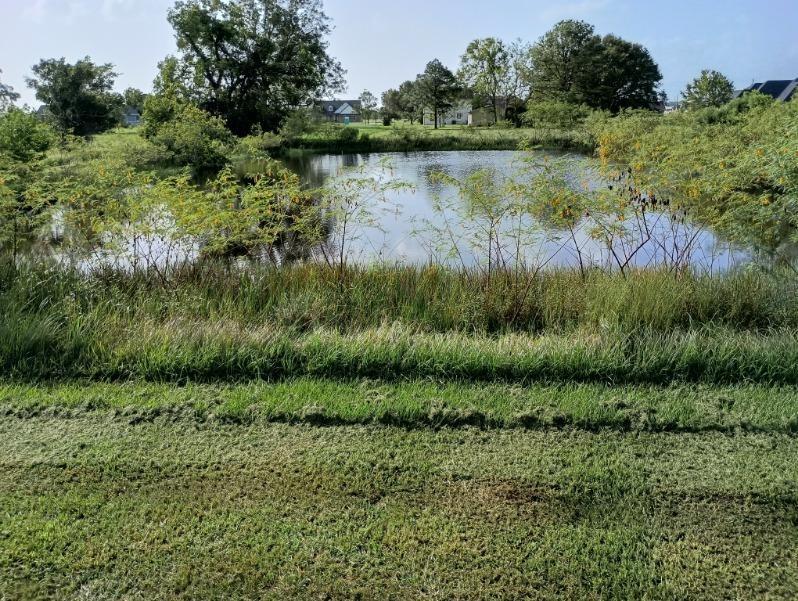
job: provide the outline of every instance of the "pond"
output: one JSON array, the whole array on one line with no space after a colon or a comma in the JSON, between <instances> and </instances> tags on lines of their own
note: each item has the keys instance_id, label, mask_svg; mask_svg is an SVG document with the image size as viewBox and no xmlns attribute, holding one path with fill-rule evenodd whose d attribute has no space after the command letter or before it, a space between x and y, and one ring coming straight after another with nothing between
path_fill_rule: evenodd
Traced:
<instances>
[{"instance_id":1,"label":"pond","mask_svg":"<svg viewBox=\"0 0 798 601\"><path fill-rule=\"evenodd\" d=\"M416 263L445 262L458 266L470 266L480 261L484 262L489 252L487 244L474 245L474 237L480 238L479 225L465 223L453 206L463 201L454 185L447 185L437 174L443 174L461 182L481 169L491 169L500 177L515 176L530 154L517 151L426 151L405 153L297 155L284 159L288 166L300 176L304 185L313 189L350 176L353 170L389 181L402 182L407 185L386 192L384 202L370 214L374 222L360 230L347 246L349 260L364 262L378 261ZM681 253L690 253L685 262L704 270L723 270L747 260L748 255L719 240L710 232L684 224L673 223L668 215L649 213L650 223L645 223L650 239L638 249L625 248L620 250L631 256L628 265L641 267L668 264ZM526 263L538 266L612 265L615 260L606 243L596 239L586 223L573 233L549 229L544 231L528 222L529 231L536 230L534 242L525 254ZM507 225L502 225L504 232L502 246L516 244ZM536 151L537 158L564 156L561 153ZM451 210L441 212L441 203Z\"/></svg>"}]
</instances>

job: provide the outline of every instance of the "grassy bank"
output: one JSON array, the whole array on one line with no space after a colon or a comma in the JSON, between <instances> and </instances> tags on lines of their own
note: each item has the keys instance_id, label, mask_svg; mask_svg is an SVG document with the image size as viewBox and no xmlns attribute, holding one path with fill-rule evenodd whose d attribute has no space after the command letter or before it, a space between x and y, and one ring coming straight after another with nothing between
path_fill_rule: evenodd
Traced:
<instances>
[{"instance_id":1,"label":"grassy bank","mask_svg":"<svg viewBox=\"0 0 798 601\"><path fill-rule=\"evenodd\" d=\"M169 282L120 274L88 277L55 271L6 272L0 300L5 319L0 323L0 365L5 375L20 379L83 378L123 380L130 378L172 382L265 379L307 376L338 378L433 378L526 383L537 381L615 382L661 384L675 381L717 383L798 383L798 330L788 281L753 275L677 278L665 273L639 273L630 278L601 274L584 281L571 271L546 274L527 291L521 305L508 304L508 279L493 278L481 291L477 274L406 268L353 270L337 278L335 271L313 267L255 272L195 272Z\"/></svg>"},{"instance_id":2,"label":"grassy bank","mask_svg":"<svg viewBox=\"0 0 798 601\"><path fill-rule=\"evenodd\" d=\"M99 409L71 418L6 416L0 423L0 541L0 595L9 598L367 598L555 598L658 599L793 598L797 590L798 532L795 516L798 444L795 438L777 434L627 434L614 432L410 431L393 428L349 426L327 429L281 425L198 425L181 419L136 424Z\"/></svg>"},{"instance_id":3,"label":"grassy bank","mask_svg":"<svg viewBox=\"0 0 798 601\"><path fill-rule=\"evenodd\" d=\"M322 152L341 152L348 153L477 150L517 150L521 144L549 149L571 150L591 153L595 148L595 142L587 132L575 130L562 130L543 128L478 128L462 126L445 126L438 129L419 125L399 124L387 127L380 124L354 124L344 128L324 127L285 141L285 147Z\"/></svg>"}]
</instances>

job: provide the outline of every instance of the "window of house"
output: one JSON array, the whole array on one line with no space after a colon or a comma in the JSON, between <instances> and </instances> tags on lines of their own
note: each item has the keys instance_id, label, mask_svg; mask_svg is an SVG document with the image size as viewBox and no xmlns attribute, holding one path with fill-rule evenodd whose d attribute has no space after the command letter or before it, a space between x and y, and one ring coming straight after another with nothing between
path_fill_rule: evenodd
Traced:
<instances>
[{"instance_id":1,"label":"window of house","mask_svg":"<svg viewBox=\"0 0 798 601\"><path fill-rule=\"evenodd\" d=\"M457 117L458 119L462 119L462 113L457 113Z\"/></svg>"}]
</instances>

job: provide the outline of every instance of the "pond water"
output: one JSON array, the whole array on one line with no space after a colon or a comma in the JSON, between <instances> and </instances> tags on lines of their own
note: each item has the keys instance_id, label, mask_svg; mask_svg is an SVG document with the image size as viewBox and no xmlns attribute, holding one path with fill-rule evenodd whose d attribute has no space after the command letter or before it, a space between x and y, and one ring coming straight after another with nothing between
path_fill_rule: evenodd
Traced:
<instances>
[{"instance_id":1,"label":"pond water","mask_svg":"<svg viewBox=\"0 0 798 601\"><path fill-rule=\"evenodd\" d=\"M403 182L405 186L387 192L383 203L371 213L372 227L360 227L355 240L350 240L347 249L350 260L365 262L379 261L421 263L432 261L468 266L487 259L488 249L486 244L474 246L474 238L480 238L479 226L464 223L457 211L439 211L441 200L450 208L462 200L456 188L441 182L435 173L441 173L460 181L479 170L487 168L494 170L499 178L516 175L529 154L516 151L434 151L430 152L321 155L301 155L284 159L288 166L298 174L307 187L316 188L358 172L358 178L368 174L386 181ZM628 266L650 266L669 263L689 245L689 263L700 269L722 270L747 260L747 255L720 241L710 232L686 225L673 224L666 214L649 214L651 239L634 253L632 247L618 250L632 256ZM524 253L526 263L535 266L613 265L616 260L606 245L589 233L590 225L585 224L572 233L552 230L542 231L528 222L528 231L537 230L533 242ZM512 227L505 224L501 246L518 248L511 234ZM540 151L537 158L562 154ZM505 262L512 249L502 257Z\"/></svg>"}]
</instances>

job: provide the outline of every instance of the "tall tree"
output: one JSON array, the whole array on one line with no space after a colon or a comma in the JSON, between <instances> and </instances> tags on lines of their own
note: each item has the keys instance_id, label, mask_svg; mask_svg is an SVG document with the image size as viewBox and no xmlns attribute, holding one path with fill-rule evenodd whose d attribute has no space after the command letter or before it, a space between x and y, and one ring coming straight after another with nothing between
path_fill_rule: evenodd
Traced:
<instances>
[{"instance_id":1,"label":"tall tree","mask_svg":"<svg viewBox=\"0 0 798 601\"><path fill-rule=\"evenodd\" d=\"M0 112L3 112L9 109L21 96L17 93L14 90L10 85L4 84L0 80ZM3 72L0 69L0 74Z\"/></svg>"},{"instance_id":2,"label":"tall tree","mask_svg":"<svg viewBox=\"0 0 798 601\"><path fill-rule=\"evenodd\" d=\"M117 76L113 64L95 65L88 56L71 65L64 58L43 60L33 67L34 77L27 79L28 85L36 91L36 98L47 106L47 114L57 129L63 134L71 132L79 136L86 136L101 132L111 128L117 123L122 103L121 95L111 92Z\"/></svg>"},{"instance_id":3,"label":"tall tree","mask_svg":"<svg viewBox=\"0 0 798 601\"><path fill-rule=\"evenodd\" d=\"M725 75L717 71L705 69L690 83L682 93L685 108L694 109L709 107L719 107L731 101L734 95L734 85Z\"/></svg>"},{"instance_id":4,"label":"tall tree","mask_svg":"<svg viewBox=\"0 0 798 601\"><path fill-rule=\"evenodd\" d=\"M593 26L581 21L568 20L559 23L536 43L531 52L532 65L531 77L532 95L535 100L558 100L617 112L624 108L650 108L657 103L657 89L662 77L657 65L644 47L609 34L602 39L595 32Z\"/></svg>"},{"instance_id":5,"label":"tall tree","mask_svg":"<svg viewBox=\"0 0 798 601\"><path fill-rule=\"evenodd\" d=\"M339 63L328 54L329 21L322 8L321 0L179 0L169 12L168 18L175 31L183 71L195 73L200 83L194 87L202 108L225 119L234 133L247 135L256 124L267 130L275 130L288 113L326 91L341 89L343 71Z\"/></svg>"},{"instance_id":6,"label":"tall tree","mask_svg":"<svg viewBox=\"0 0 798 601\"><path fill-rule=\"evenodd\" d=\"M390 89L383 93L382 98L383 112L389 117L406 119L413 123L417 118L422 119L423 108L418 96L418 88L415 81L405 81L400 85L398 89Z\"/></svg>"},{"instance_id":7,"label":"tall tree","mask_svg":"<svg viewBox=\"0 0 798 601\"><path fill-rule=\"evenodd\" d=\"M567 20L557 24L534 45L531 52L531 59L534 66L531 75L531 86L533 96L540 100L561 100L574 103L581 103L585 101L585 91L592 86L601 49L601 38L596 34L593 26L583 21Z\"/></svg>"},{"instance_id":8,"label":"tall tree","mask_svg":"<svg viewBox=\"0 0 798 601\"><path fill-rule=\"evenodd\" d=\"M147 97L147 94L138 89L130 87L126 89L123 93L124 102L126 106L133 108L139 111L142 111Z\"/></svg>"},{"instance_id":9,"label":"tall tree","mask_svg":"<svg viewBox=\"0 0 798 601\"><path fill-rule=\"evenodd\" d=\"M437 130L439 123L439 115L453 106L458 95L462 92L462 88L454 74L438 60L436 59L427 64L425 71L419 75L416 81L416 87L420 101L424 106L432 111L434 116L434 126Z\"/></svg>"},{"instance_id":10,"label":"tall tree","mask_svg":"<svg viewBox=\"0 0 798 601\"><path fill-rule=\"evenodd\" d=\"M504 112L500 110L500 98L505 98L511 93L513 82L513 62L509 49L502 41L492 37L471 41L461 59L461 66L458 74L462 82L473 90L476 95L488 99L493 112L494 124L504 117Z\"/></svg>"},{"instance_id":11,"label":"tall tree","mask_svg":"<svg viewBox=\"0 0 798 601\"><path fill-rule=\"evenodd\" d=\"M662 76L658 66L646 48L639 44L629 42L613 35L607 35L602 39L600 58L597 71L595 84L583 91L584 100L588 105L617 113L624 108L651 108L659 102L657 89ZM584 81L589 81L590 77L585 76Z\"/></svg>"},{"instance_id":12,"label":"tall tree","mask_svg":"<svg viewBox=\"0 0 798 601\"><path fill-rule=\"evenodd\" d=\"M376 115L376 110L378 103L376 96L368 90L364 90L359 97L361 104L361 111L365 119L370 122L372 118Z\"/></svg>"}]
</instances>

